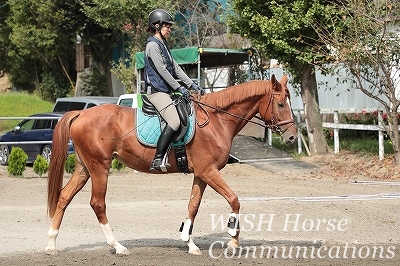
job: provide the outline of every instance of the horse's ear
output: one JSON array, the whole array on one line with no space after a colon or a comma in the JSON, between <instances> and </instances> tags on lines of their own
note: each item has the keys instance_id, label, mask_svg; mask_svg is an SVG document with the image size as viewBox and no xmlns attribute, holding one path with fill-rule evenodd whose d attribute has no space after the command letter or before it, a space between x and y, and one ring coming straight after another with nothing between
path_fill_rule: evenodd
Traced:
<instances>
[{"instance_id":1,"label":"horse's ear","mask_svg":"<svg viewBox=\"0 0 400 266\"><path fill-rule=\"evenodd\" d=\"M273 85L275 86L277 80L276 79L275 74L272 74L271 79L270 79Z\"/></svg>"},{"instance_id":2,"label":"horse's ear","mask_svg":"<svg viewBox=\"0 0 400 266\"><path fill-rule=\"evenodd\" d=\"M280 85L281 84L286 87L287 86L288 78L286 74L284 74L281 79L280 81Z\"/></svg>"},{"instance_id":3,"label":"horse's ear","mask_svg":"<svg viewBox=\"0 0 400 266\"><path fill-rule=\"evenodd\" d=\"M272 87L274 91L281 91L281 87L282 88L280 83L277 80L274 74L273 73L270 80L271 80Z\"/></svg>"}]
</instances>

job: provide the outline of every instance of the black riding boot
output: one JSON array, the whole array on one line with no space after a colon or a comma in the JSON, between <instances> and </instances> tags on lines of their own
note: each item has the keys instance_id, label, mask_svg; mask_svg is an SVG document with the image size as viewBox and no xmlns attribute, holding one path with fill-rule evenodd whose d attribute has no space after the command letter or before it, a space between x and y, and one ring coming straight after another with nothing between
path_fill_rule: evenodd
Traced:
<instances>
[{"instance_id":1,"label":"black riding boot","mask_svg":"<svg viewBox=\"0 0 400 266\"><path fill-rule=\"evenodd\" d=\"M150 167L151 172L152 171L161 171L162 162L165 154L170 144L173 137L176 132L168 125L166 125L166 126L162 132L160 137L157 143L156 153L153 161Z\"/></svg>"}]
</instances>

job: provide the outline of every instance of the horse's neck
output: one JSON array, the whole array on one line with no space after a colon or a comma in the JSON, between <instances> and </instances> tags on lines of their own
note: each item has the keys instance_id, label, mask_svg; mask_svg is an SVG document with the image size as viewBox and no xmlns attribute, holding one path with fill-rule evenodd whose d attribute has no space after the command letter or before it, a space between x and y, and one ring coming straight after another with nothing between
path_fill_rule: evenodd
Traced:
<instances>
[{"instance_id":1,"label":"horse's neck","mask_svg":"<svg viewBox=\"0 0 400 266\"><path fill-rule=\"evenodd\" d=\"M236 135L248 122L248 121L252 119L258 112L258 101L255 102L254 100L252 101L248 99L247 100L246 102L245 100L240 104L234 104L231 109L231 112L235 113L238 116L244 118L237 124L236 131ZM261 98L261 96L258 97Z\"/></svg>"},{"instance_id":2,"label":"horse's neck","mask_svg":"<svg viewBox=\"0 0 400 266\"><path fill-rule=\"evenodd\" d=\"M236 127L234 130L234 135L236 135L248 122L250 120L258 113L259 108L258 104L258 100L254 100L254 99L259 98L261 98L261 96L254 96L250 98L243 99L243 101L239 103L234 103L229 106L225 111L238 117L240 117L240 122L239 120L236 124L235 123Z\"/></svg>"}]
</instances>

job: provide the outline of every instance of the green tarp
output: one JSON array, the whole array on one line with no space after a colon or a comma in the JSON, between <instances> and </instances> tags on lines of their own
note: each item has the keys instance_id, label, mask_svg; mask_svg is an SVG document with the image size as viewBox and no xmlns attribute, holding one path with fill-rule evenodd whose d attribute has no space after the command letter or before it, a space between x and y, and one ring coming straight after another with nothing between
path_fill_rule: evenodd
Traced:
<instances>
[{"instance_id":1,"label":"green tarp","mask_svg":"<svg viewBox=\"0 0 400 266\"><path fill-rule=\"evenodd\" d=\"M246 50L223 49L213 48L188 47L188 48L175 49L171 50L172 55L177 63L181 65L185 64L186 65L196 65L200 63L200 67L215 67L222 66L237 65L242 64L249 61L250 51ZM136 62L136 69L140 69L144 68L144 52L139 52L135 54Z\"/></svg>"}]
</instances>

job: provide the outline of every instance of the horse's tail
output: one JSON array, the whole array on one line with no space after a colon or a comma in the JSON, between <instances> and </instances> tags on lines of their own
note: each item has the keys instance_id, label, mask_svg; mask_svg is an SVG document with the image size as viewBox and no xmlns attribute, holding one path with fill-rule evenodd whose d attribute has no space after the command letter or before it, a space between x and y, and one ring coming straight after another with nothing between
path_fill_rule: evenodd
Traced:
<instances>
[{"instance_id":1,"label":"horse's tail","mask_svg":"<svg viewBox=\"0 0 400 266\"><path fill-rule=\"evenodd\" d=\"M53 218L57 205L60 193L63 186L63 176L66 159L68 151L68 144L70 137L70 127L74 119L80 115L80 111L72 111L65 114L60 120L57 124L55 128L53 133L52 150L50 163L49 167L48 178L48 203L47 201L48 214L50 218Z\"/></svg>"}]
</instances>

